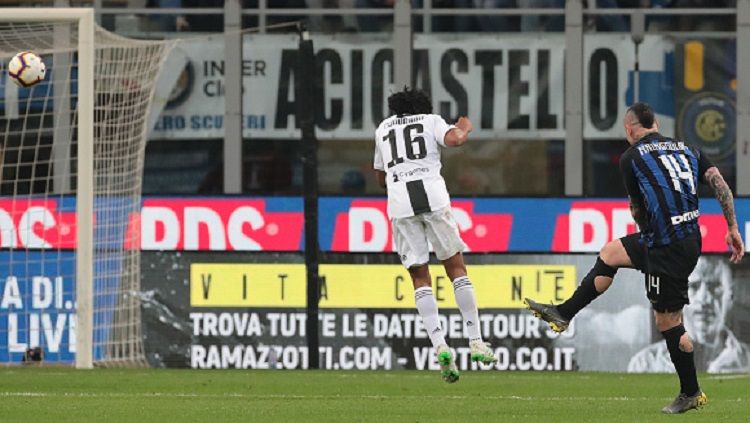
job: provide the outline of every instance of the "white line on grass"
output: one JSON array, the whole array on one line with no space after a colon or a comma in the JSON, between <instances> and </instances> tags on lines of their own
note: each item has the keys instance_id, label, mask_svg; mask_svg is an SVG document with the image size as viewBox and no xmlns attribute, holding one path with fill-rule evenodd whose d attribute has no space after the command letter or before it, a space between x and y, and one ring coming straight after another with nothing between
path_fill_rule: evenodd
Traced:
<instances>
[{"instance_id":1,"label":"white line on grass","mask_svg":"<svg viewBox=\"0 0 750 423\"><path fill-rule=\"evenodd\" d=\"M155 392L131 393L56 392L16 392L6 391L0 393L0 397L62 397L101 398L140 398L153 397L176 398L225 398L229 399L236 398L254 400L290 399L333 400L354 400L358 399L375 400L402 399L441 399L460 400L480 398L484 399L522 401L577 401L648 401L656 399L666 400L670 398L636 397L617 396L613 397L546 397L542 396L486 395L479 396L469 395L307 395L285 394L267 394L255 395L235 393L219 394L185 393ZM722 401L743 402L742 398L724 399Z\"/></svg>"},{"instance_id":2,"label":"white line on grass","mask_svg":"<svg viewBox=\"0 0 750 423\"><path fill-rule=\"evenodd\" d=\"M750 374L730 374L728 375L723 375L709 376L708 378L711 380L724 380L741 379L750 378Z\"/></svg>"}]
</instances>

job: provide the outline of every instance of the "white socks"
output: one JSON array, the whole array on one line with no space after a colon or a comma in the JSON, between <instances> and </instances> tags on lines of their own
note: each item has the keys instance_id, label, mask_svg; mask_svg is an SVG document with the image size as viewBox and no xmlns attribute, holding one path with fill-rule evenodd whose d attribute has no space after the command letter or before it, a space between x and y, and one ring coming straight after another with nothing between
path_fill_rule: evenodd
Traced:
<instances>
[{"instance_id":1,"label":"white socks","mask_svg":"<svg viewBox=\"0 0 750 423\"><path fill-rule=\"evenodd\" d=\"M461 313L468 336L470 341L482 341L478 311L473 287L467 276L457 277L453 282L455 299ZM431 287L421 287L415 290L415 300L417 309L423 321L424 326L435 348L446 343L443 331L440 326L438 314L438 307Z\"/></svg>"},{"instance_id":2,"label":"white socks","mask_svg":"<svg viewBox=\"0 0 750 423\"><path fill-rule=\"evenodd\" d=\"M482 341L479 320L478 311L473 287L467 275L456 278L453 282L455 299L462 315L463 319L470 341Z\"/></svg>"},{"instance_id":3,"label":"white socks","mask_svg":"<svg viewBox=\"0 0 750 423\"><path fill-rule=\"evenodd\" d=\"M446 343L442 328L441 330L438 314L438 307L434 297L433 292L431 287L421 287L415 290L415 297L416 307L423 321L423 324L429 336L433 346L435 348Z\"/></svg>"}]
</instances>

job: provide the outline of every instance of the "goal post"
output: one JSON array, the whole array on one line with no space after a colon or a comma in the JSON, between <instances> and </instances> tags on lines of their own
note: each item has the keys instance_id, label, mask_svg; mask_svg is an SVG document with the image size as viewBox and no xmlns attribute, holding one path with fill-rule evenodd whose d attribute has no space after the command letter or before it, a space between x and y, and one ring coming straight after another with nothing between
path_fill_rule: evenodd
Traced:
<instances>
[{"instance_id":1,"label":"goal post","mask_svg":"<svg viewBox=\"0 0 750 423\"><path fill-rule=\"evenodd\" d=\"M77 219L76 250L76 350L75 367L80 368L93 368L93 254L93 189L94 79L94 10L90 8L6 8L0 15L0 22L27 22L31 23L66 22L77 24L78 42L77 50L78 56L77 145L77 164L76 215Z\"/></svg>"},{"instance_id":2,"label":"goal post","mask_svg":"<svg viewBox=\"0 0 750 423\"><path fill-rule=\"evenodd\" d=\"M2 285L6 291L20 298L16 303L6 298L7 313L0 306L0 323L5 319L7 344L0 354L13 363L23 348L41 347L51 353L60 351L59 344L67 338L69 355L58 355L59 361L71 362L78 368L90 368L96 365L137 366L146 364L141 333L139 290L140 266L138 231L134 229L140 209L142 173L149 111L153 98L155 82L173 42L132 40L112 34L96 26L92 8L4 8L0 16L0 56L3 72L8 59L18 52L30 49L42 55L54 78L15 94L6 77L0 97L0 131L4 130L0 180L0 197L11 210L3 210L12 224L12 231L2 231L2 244L10 258L5 277L15 279ZM74 296L75 318L69 317L67 322L56 314L73 307L61 298L56 298L54 309L33 315L31 303L46 305L49 285L55 289L48 297ZM75 243L61 241L63 211L75 193ZM75 278L75 292L65 293L66 277ZM56 240L49 240L45 231L60 225ZM58 137L70 137L65 140L46 140L52 132ZM75 256L70 263L63 263L71 249ZM17 273L24 269L23 260L35 262L26 266L21 278ZM60 34L69 35L71 40L60 40ZM74 266L72 275L62 274ZM58 113L50 111L57 107L65 111Z\"/></svg>"},{"instance_id":3,"label":"goal post","mask_svg":"<svg viewBox=\"0 0 750 423\"><path fill-rule=\"evenodd\" d=\"M80 368L93 368L93 223L94 209L93 205L94 179L94 53L94 9L82 9L78 18L78 137L77 150L78 156L76 200L76 211L79 219L83 217L85 224L77 224L76 285L77 310L76 353L75 367Z\"/></svg>"}]
</instances>

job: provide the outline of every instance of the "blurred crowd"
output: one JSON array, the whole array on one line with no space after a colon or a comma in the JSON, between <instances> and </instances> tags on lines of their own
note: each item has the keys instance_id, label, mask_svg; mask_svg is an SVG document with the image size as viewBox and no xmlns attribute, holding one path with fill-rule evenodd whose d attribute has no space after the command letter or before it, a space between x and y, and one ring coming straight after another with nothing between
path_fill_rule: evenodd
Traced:
<instances>
[{"instance_id":1,"label":"blurred crowd","mask_svg":"<svg viewBox=\"0 0 750 423\"><path fill-rule=\"evenodd\" d=\"M387 32L392 29L393 21L392 16L364 15L357 16L336 14L306 16L273 15L273 9L336 8L367 8L374 9L394 7L396 0L265 0L268 11L267 25L287 21L306 20L313 30L323 32ZM435 16L431 18L430 30L434 32L506 32L529 31L564 31L564 15L475 15ZM629 8L705 8L736 7L736 0L583 0L584 7L588 9ZM565 8L565 0L431 0L432 9L496 9ZM732 23L720 16L701 16L657 17L648 17L647 23L650 28L662 30L733 30ZM150 19L164 31L221 31L223 27L222 15L201 15L187 14L183 16L166 15ZM132 0L127 3L133 7L180 8L222 8L224 0ZM588 16L586 23L588 30L607 31L629 31L629 18L621 15ZM258 17L249 14L243 17L243 28L258 26ZM258 0L242 0L242 7L246 9L258 9ZM411 0L413 8L425 8L425 0ZM425 21L420 18L414 20L415 31L421 31Z\"/></svg>"}]
</instances>

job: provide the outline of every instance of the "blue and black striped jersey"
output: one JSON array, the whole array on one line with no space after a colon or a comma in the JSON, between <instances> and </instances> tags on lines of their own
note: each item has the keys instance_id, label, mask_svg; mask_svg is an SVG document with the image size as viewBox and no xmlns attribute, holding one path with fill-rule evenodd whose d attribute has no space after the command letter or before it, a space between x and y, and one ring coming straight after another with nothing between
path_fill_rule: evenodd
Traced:
<instances>
[{"instance_id":1,"label":"blue and black striped jersey","mask_svg":"<svg viewBox=\"0 0 750 423\"><path fill-rule=\"evenodd\" d=\"M646 213L646 227L640 228L642 239L650 247L667 245L692 235L700 235L698 221L699 213L697 188L698 182L704 182L705 172L713 165L700 150L657 133L651 133L642 138L628 149L621 158L620 165L627 191L632 201L642 206Z\"/></svg>"}]
</instances>

